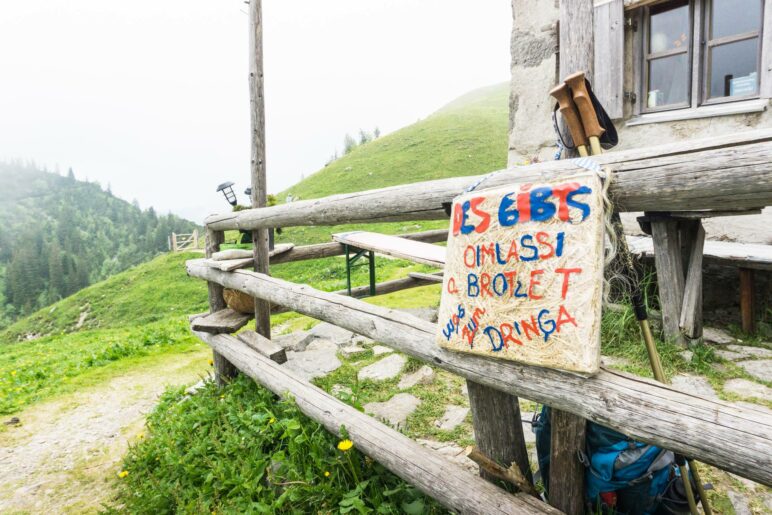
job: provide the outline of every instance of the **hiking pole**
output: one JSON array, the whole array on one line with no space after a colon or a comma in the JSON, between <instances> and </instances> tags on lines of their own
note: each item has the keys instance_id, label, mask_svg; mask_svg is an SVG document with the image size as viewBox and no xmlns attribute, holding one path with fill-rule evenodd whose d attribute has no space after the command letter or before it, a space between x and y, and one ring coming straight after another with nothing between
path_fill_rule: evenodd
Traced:
<instances>
[{"instance_id":1,"label":"hiking pole","mask_svg":"<svg viewBox=\"0 0 772 515\"><path fill-rule=\"evenodd\" d=\"M577 108L572 99L570 91L565 83L561 83L548 93L558 101L559 110L567 125L573 141L580 156L583 157L588 157L587 137L578 113ZM557 122L555 125L557 132Z\"/></svg>"},{"instance_id":2,"label":"hiking pole","mask_svg":"<svg viewBox=\"0 0 772 515\"><path fill-rule=\"evenodd\" d=\"M598 118L585 82L585 73L581 71L568 76L564 80L564 84L568 86L571 90L573 101L581 116L581 122L585 132L589 139L592 155L601 154L600 137L605 131L599 124Z\"/></svg>"},{"instance_id":3,"label":"hiking pole","mask_svg":"<svg viewBox=\"0 0 772 515\"><path fill-rule=\"evenodd\" d=\"M654 377L659 382L668 384L649 324L647 311L638 277L624 233L619 211L613 211L611 219L621 260L632 289L631 300L641 331ZM577 72L564 79L564 84L571 88L572 98L581 116L581 124L590 141L591 155L601 155L600 137L606 130L600 126L597 112L587 86L584 72ZM693 515L698 515L695 497L689 477L690 470L706 515L712 515L705 491L694 461L676 453L675 460L681 475L690 511Z\"/></svg>"}]
</instances>

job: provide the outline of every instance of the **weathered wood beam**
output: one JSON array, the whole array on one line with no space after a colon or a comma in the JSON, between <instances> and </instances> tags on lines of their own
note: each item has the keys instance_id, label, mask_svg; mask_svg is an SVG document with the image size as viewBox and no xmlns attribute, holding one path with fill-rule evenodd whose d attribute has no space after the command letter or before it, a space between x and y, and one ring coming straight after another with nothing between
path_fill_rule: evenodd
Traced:
<instances>
[{"instance_id":1,"label":"weathered wood beam","mask_svg":"<svg viewBox=\"0 0 772 515\"><path fill-rule=\"evenodd\" d=\"M436 325L400 311L372 305L358 300L316 290L306 285L300 285L248 271L222 272L206 267L198 259L186 263L189 275L221 284L286 306L295 311L342 327L385 344L419 359L481 384L576 414L645 442L661 446L767 485L772 485L772 417L762 411L721 401L704 398L643 378L606 370L592 377L584 377L567 372L448 351L435 344Z\"/></svg>"},{"instance_id":2,"label":"weathered wood beam","mask_svg":"<svg viewBox=\"0 0 772 515\"><path fill-rule=\"evenodd\" d=\"M287 361L286 350L276 343L266 338L254 331L243 331L237 335L237 338L264 356L279 364L283 364Z\"/></svg>"},{"instance_id":3,"label":"weathered wood beam","mask_svg":"<svg viewBox=\"0 0 772 515\"><path fill-rule=\"evenodd\" d=\"M612 169L610 191L616 208L622 211L666 211L738 208L772 205L772 129L761 129L702 139L694 139L645 148L611 152L592 157L597 162ZM206 220L207 227L219 230L318 225L334 225L347 223L447 219L443 206L483 176L444 179L339 195L264 208L210 216ZM478 188L482 190L519 182L528 182L566 177L585 171L575 160L562 160L534 164L501 171L485 180Z\"/></svg>"},{"instance_id":4,"label":"weathered wood beam","mask_svg":"<svg viewBox=\"0 0 772 515\"><path fill-rule=\"evenodd\" d=\"M367 250L397 258L438 267L444 268L446 248L439 246L413 241L395 236L363 231L356 231L347 233L333 234L333 239L338 242L362 250Z\"/></svg>"},{"instance_id":5,"label":"weathered wood beam","mask_svg":"<svg viewBox=\"0 0 772 515\"><path fill-rule=\"evenodd\" d=\"M323 425L331 433L340 435L341 425L345 427L356 448L380 463L397 475L452 510L468 514L503 514L560 513L544 503L526 494L511 495L450 462L438 453L424 447L386 425L342 402L272 361L232 336L195 333L232 362L244 373L260 384L277 394L291 397L304 414Z\"/></svg>"},{"instance_id":6,"label":"weathered wood beam","mask_svg":"<svg viewBox=\"0 0 772 515\"><path fill-rule=\"evenodd\" d=\"M237 372L236 368L223 357L213 351L213 365L216 381L219 385L223 385L230 379L236 376ZM209 313L214 313L223 310L227 307L223 294L224 289L221 285L214 282L207 282L208 292ZM210 259L219 249L224 240L224 233L207 228L205 242L205 256Z\"/></svg>"},{"instance_id":7,"label":"weathered wood beam","mask_svg":"<svg viewBox=\"0 0 772 515\"><path fill-rule=\"evenodd\" d=\"M234 333L246 325L252 317L251 315L238 312L228 308L194 319L191 326L196 330L214 334L227 333Z\"/></svg>"}]
</instances>

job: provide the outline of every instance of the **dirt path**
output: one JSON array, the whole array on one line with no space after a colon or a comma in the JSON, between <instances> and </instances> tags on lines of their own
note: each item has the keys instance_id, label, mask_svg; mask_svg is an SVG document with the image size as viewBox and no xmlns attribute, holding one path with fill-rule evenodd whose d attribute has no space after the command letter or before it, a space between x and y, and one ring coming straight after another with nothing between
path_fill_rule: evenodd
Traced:
<instances>
[{"instance_id":1,"label":"dirt path","mask_svg":"<svg viewBox=\"0 0 772 515\"><path fill-rule=\"evenodd\" d=\"M150 412L167 385L187 384L195 381L207 371L209 351L201 350L190 353L168 356L119 375L100 385L65 397L33 406L17 415L22 424L0 433L0 513L39 513L94 512L110 499L109 483L117 472L127 447L143 429L146 414Z\"/></svg>"}]
</instances>

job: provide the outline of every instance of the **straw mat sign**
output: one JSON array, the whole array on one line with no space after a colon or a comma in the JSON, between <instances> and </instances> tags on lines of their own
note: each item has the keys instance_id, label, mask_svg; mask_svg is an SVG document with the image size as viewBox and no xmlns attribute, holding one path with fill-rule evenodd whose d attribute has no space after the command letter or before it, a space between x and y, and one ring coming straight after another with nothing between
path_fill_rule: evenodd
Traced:
<instances>
[{"instance_id":1,"label":"straw mat sign","mask_svg":"<svg viewBox=\"0 0 772 515\"><path fill-rule=\"evenodd\" d=\"M455 199L453 204L437 336L440 345L448 349L588 374L597 373L600 357L600 326L603 268L603 215L601 183L595 174L587 174L560 181L532 184L516 184L505 188L468 193Z\"/></svg>"}]
</instances>

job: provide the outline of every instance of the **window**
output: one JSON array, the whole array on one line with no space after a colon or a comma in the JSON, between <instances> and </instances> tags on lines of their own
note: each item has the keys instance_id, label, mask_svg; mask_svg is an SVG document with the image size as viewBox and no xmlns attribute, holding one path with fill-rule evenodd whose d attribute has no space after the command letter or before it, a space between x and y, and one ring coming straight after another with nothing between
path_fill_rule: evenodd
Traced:
<instances>
[{"instance_id":1,"label":"window","mask_svg":"<svg viewBox=\"0 0 772 515\"><path fill-rule=\"evenodd\" d=\"M759 93L763 0L672 0L643 8L641 105L644 112L651 112L691 107L757 97Z\"/></svg>"}]
</instances>

